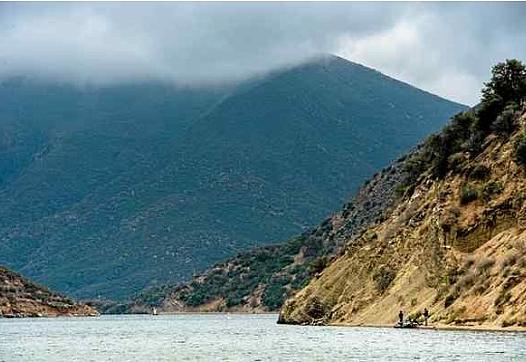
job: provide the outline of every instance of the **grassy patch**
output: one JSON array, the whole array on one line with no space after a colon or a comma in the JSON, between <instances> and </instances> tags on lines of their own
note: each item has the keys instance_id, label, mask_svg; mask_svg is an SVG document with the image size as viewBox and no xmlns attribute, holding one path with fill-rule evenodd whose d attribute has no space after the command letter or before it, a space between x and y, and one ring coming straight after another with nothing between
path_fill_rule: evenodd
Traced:
<instances>
[{"instance_id":1,"label":"grassy patch","mask_svg":"<svg viewBox=\"0 0 526 362\"><path fill-rule=\"evenodd\" d=\"M392 282L395 278L396 277L396 273L392 270L386 267L381 267L380 269L376 271L373 275L373 279L376 285L377 290L381 293L384 293L389 287Z\"/></svg>"},{"instance_id":2,"label":"grassy patch","mask_svg":"<svg viewBox=\"0 0 526 362\"><path fill-rule=\"evenodd\" d=\"M478 199L479 197L479 191L474 187L468 184L466 184L461 187L460 194L460 203L461 205L465 205L470 203Z\"/></svg>"}]
</instances>

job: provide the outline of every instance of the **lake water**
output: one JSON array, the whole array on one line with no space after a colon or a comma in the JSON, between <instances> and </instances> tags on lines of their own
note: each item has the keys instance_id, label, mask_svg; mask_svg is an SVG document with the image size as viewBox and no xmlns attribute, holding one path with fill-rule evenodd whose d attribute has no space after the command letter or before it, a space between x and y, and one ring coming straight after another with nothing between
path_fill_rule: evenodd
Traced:
<instances>
[{"instance_id":1,"label":"lake water","mask_svg":"<svg viewBox=\"0 0 526 362\"><path fill-rule=\"evenodd\" d=\"M137 315L131 316L103 316L99 318L0 319L0 361L198 361L340 361L344 360L363 361L526 361L526 334L515 333L415 330L404 330L388 328L316 327L286 326L276 324L277 315L182 315L160 316Z\"/></svg>"}]
</instances>

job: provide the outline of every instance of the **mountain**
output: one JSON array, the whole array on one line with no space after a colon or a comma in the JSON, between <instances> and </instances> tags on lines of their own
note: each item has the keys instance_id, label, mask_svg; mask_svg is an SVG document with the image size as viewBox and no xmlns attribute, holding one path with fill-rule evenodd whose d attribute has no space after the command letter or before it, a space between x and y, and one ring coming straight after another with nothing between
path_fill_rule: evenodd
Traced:
<instances>
[{"instance_id":1,"label":"mountain","mask_svg":"<svg viewBox=\"0 0 526 362\"><path fill-rule=\"evenodd\" d=\"M431 312L431 323L438 325L456 325L478 327L526 327L526 321L525 194L526 186L526 68L512 59L496 66L493 71L493 78L485 87L481 104L473 110L457 115L442 132L431 137L418 149L405 157L403 164L408 176L397 184L401 195L381 218L372 223L359 234L348 239L340 255L303 289L285 302L279 320L284 323L323 324L394 324L401 309L408 318L420 319L425 307ZM385 184L394 175L383 171L377 178Z\"/></svg>"},{"instance_id":2,"label":"mountain","mask_svg":"<svg viewBox=\"0 0 526 362\"><path fill-rule=\"evenodd\" d=\"M20 79L2 83L1 94L6 103L0 108L1 164L6 165L0 188L0 262L56 289L77 297L89 298L98 297L123 299L146 287L186 280L195 273L250 247L274 243L305 231L343 202L368 176L411 147L428 134L439 129L449 116L465 108L385 76L375 71L333 56L327 56L235 85L194 89L155 84L142 84L102 88L75 88L71 86L42 84Z\"/></svg>"},{"instance_id":3,"label":"mountain","mask_svg":"<svg viewBox=\"0 0 526 362\"><path fill-rule=\"evenodd\" d=\"M86 305L76 303L70 299L55 293L45 288L26 279L20 275L0 266L0 317L39 317L43 316L47 317L54 316L94 316L99 314L94 309Z\"/></svg>"}]
</instances>

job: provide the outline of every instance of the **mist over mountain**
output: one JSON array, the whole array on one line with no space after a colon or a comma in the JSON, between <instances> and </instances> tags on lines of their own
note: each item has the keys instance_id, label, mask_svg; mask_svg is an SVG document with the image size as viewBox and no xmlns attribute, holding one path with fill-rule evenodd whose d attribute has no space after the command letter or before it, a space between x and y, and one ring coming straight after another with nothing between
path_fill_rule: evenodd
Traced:
<instances>
[{"instance_id":1,"label":"mist over mountain","mask_svg":"<svg viewBox=\"0 0 526 362\"><path fill-rule=\"evenodd\" d=\"M109 2L3 2L0 6L0 81L15 76L27 76L76 84L114 85L133 82L156 81L186 83L242 80L283 66L297 64L319 53L332 53L370 66L386 74L455 101L470 105L477 103L479 86L486 78L489 67L497 60L512 57L524 59L526 51L521 45L526 38L525 7L519 2L414 3L398 2L300 2L135 2L131 3Z\"/></svg>"},{"instance_id":2,"label":"mist over mountain","mask_svg":"<svg viewBox=\"0 0 526 362\"><path fill-rule=\"evenodd\" d=\"M466 107L422 91L362 66L331 55L236 85L197 88L177 87L155 83L86 88L16 79L3 82L0 87L0 262L53 288L77 297L125 298L148 286L184 280L214 263L249 247L283 240L312 226L342 204L364 180L432 132L440 129L449 117Z\"/></svg>"}]
</instances>

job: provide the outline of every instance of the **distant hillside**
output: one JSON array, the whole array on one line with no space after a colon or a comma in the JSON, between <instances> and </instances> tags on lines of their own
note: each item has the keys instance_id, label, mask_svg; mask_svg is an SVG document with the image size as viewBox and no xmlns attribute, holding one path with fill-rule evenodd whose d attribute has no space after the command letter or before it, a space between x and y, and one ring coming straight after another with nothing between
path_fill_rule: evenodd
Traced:
<instances>
[{"instance_id":1,"label":"distant hillside","mask_svg":"<svg viewBox=\"0 0 526 362\"><path fill-rule=\"evenodd\" d=\"M526 68L514 60L495 66L492 79L484 89L481 104L474 110L460 114L440 133L429 138L421 148L407 156L403 162L408 177L397 185L401 196L383 216L357 236L349 238L342 253L302 290L286 302L281 312L280 321L286 323L327 324L376 324L395 323L399 310L405 310L406 316L418 319L425 307L431 312L431 323L441 325L456 325L480 327L526 327L526 205L525 200L526 180ZM392 177L388 172L379 176L385 182Z\"/></svg>"},{"instance_id":2,"label":"distant hillside","mask_svg":"<svg viewBox=\"0 0 526 362\"><path fill-rule=\"evenodd\" d=\"M70 299L55 293L26 279L21 276L0 266L0 317L22 317L77 316L93 316L99 314L93 309L85 305L76 303Z\"/></svg>"},{"instance_id":3,"label":"distant hillside","mask_svg":"<svg viewBox=\"0 0 526 362\"><path fill-rule=\"evenodd\" d=\"M308 232L280 244L255 248L241 253L223 262L219 262L187 283L177 284L169 284L145 290L134 297L131 303L116 306L112 304L102 305L101 311L112 313L117 312L122 313L149 312L154 306L161 312L198 311L202 312L215 311L261 311L266 312L279 310L286 298L290 297L314 278L338 255L347 240L357 237L366 227L380 219L400 197L398 186L409 177L404 165L405 159L400 159L375 176L363 186L351 202L347 203L341 211L336 213Z\"/></svg>"},{"instance_id":4,"label":"distant hillside","mask_svg":"<svg viewBox=\"0 0 526 362\"><path fill-rule=\"evenodd\" d=\"M212 89L182 89L159 85L132 85L108 88L82 89L17 80L5 83L0 88L3 101L0 113L0 162L3 166L0 187L0 261L56 289L78 297L125 298L145 287L188 279L193 274L250 247L279 241L303 232L338 206L368 177L430 133L439 129L447 118L465 107L424 92L367 68L336 57L326 57L235 86Z\"/></svg>"}]
</instances>

